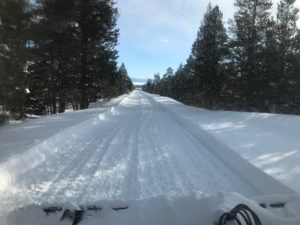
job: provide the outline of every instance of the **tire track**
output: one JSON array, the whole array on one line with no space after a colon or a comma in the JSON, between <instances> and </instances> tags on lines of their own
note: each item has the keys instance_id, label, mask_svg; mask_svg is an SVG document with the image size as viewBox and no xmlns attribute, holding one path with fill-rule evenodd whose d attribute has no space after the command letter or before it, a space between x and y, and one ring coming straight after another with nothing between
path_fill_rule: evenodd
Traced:
<instances>
[{"instance_id":1,"label":"tire track","mask_svg":"<svg viewBox=\"0 0 300 225\"><path fill-rule=\"evenodd\" d=\"M82 202L86 201L91 194L95 192L93 191L98 188L101 189L101 186L98 182L98 181L96 177L97 171L100 171L104 169L101 167L105 158L106 154L111 154L115 150L111 149L111 147L113 140L117 139L119 135L124 133L127 129L127 125L124 121L123 125L117 128L117 132L113 133L107 139L104 144L100 147L99 148L105 149L105 150L104 154L99 154L94 157L95 161L93 170L89 171L89 176L88 176L90 181L82 188L82 193L80 197L79 196L80 202ZM99 193L104 191L102 187L102 190L97 192ZM115 165L115 163L111 162L111 165Z\"/></svg>"},{"instance_id":2,"label":"tire track","mask_svg":"<svg viewBox=\"0 0 300 225\"><path fill-rule=\"evenodd\" d=\"M131 133L129 137L129 144L128 146L130 154L128 162L128 166L129 166L126 182L124 183L123 188L125 199L133 200L136 199L137 194L140 190L140 186L138 176L139 178L139 152L141 151L140 146L141 141L139 137L140 133L140 129L143 123L142 120L142 107L140 94L138 94L139 101L138 108L137 112L135 112L136 116L132 117L132 119L131 123L135 125L133 127Z\"/></svg>"},{"instance_id":3,"label":"tire track","mask_svg":"<svg viewBox=\"0 0 300 225\"><path fill-rule=\"evenodd\" d=\"M191 157L201 159L199 152L207 157L206 161L202 160L204 164L209 166L211 162L213 166L209 171L214 171L215 176L220 180L218 180L211 177L206 181L210 183L208 187L215 185L221 187L221 191L235 191L247 196L254 196L263 194L292 193L292 190L283 185L271 177L252 165L219 141L214 138L208 133L186 119L184 119L171 110L173 108L154 100L155 96L154 97L144 94L152 102L157 105L157 109L164 112L170 116L174 122L179 127L181 132L183 132L182 136L186 137L192 143L196 146L200 147L199 151L194 151L187 154ZM268 188L264 184L266 180L273 185L273 189ZM194 160L190 160L191 163ZM219 185L221 182L222 186ZM260 181L264 180L264 182Z\"/></svg>"}]
</instances>

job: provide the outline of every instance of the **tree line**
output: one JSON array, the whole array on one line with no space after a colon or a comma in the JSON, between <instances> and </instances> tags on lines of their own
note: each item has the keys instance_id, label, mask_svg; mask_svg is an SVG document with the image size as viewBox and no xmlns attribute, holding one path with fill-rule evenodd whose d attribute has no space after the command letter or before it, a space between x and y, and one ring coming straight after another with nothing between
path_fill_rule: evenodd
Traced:
<instances>
[{"instance_id":1,"label":"tree line","mask_svg":"<svg viewBox=\"0 0 300 225\"><path fill-rule=\"evenodd\" d=\"M46 115L64 111L68 107L73 107L74 110L87 108L89 103L101 98L109 99L129 91L134 88L123 63L119 69L117 65L118 54L116 47L118 43L119 31L116 27L118 12L113 0L27 0L0 0L0 116L3 120L9 116L19 119L28 114Z\"/></svg>"},{"instance_id":2,"label":"tree line","mask_svg":"<svg viewBox=\"0 0 300 225\"><path fill-rule=\"evenodd\" d=\"M229 20L227 28L224 24L222 13L218 6L209 5L202 21L195 41L192 47L191 53L185 64L181 64L175 72L170 67L161 78L160 74L155 74L153 79L148 80L143 89L149 92L171 97L188 104L195 105L211 109L219 109L300 114L300 33L297 23L299 10L295 6L295 0L282 0L278 3L276 16L271 16L272 0L235 0L234 6L236 10L233 19Z\"/></svg>"}]
</instances>

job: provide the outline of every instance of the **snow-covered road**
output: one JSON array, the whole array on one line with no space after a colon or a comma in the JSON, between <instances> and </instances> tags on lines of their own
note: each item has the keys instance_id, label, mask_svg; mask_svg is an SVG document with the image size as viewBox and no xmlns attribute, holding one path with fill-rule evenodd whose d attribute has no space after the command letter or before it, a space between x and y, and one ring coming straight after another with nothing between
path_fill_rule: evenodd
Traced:
<instances>
[{"instance_id":1,"label":"snow-covered road","mask_svg":"<svg viewBox=\"0 0 300 225\"><path fill-rule=\"evenodd\" d=\"M2 212L33 203L40 203L47 202L55 204L63 202L71 202L77 204L83 204L103 200L139 200L161 196L169 198L176 198L196 194L215 195L220 192L236 192L247 197L272 194L294 194L293 191L255 167L201 128L179 114L172 105L180 103L169 101L165 101L158 96L151 95L140 91L134 91L116 104L108 107L100 112L93 114L89 110L81 112L81 117L86 113L87 118L54 134L46 135L42 141L38 142L22 152L18 150L16 154L0 163L0 211Z\"/></svg>"},{"instance_id":2,"label":"snow-covered road","mask_svg":"<svg viewBox=\"0 0 300 225\"><path fill-rule=\"evenodd\" d=\"M72 127L59 132L20 154L15 156L5 163L1 164L2 168L10 168L6 172L11 174L11 184L16 190L20 190L23 197L25 192L28 198L38 202L49 201L59 201L63 199L80 203L97 199L138 199L162 195L167 196L181 196L200 191L209 194L232 191L238 192L246 196L253 196L261 194L269 194L289 191L285 187L255 168L202 130L185 120L168 108L168 104L163 104L150 95L140 91L135 91L130 96L125 98L117 105L110 107L105 111ZM270 191L270 182L274 183L273 187ZM258 181L266 184L261 185L256 182Z\"/></svg>"}]
</instances>

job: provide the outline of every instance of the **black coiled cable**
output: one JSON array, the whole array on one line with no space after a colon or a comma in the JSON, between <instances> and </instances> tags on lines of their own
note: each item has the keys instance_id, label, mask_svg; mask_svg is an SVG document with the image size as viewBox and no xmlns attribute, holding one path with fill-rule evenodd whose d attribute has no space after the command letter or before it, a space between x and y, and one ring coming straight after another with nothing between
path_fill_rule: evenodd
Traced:
<instances>
[{"instance_id":1,"label":"black coiled cable","mask_svg":"<svg viewBox=\"0 0 300 225\"><path fill-rule=\"evenodd\" d=\"M237 225L262 225L260 220L256 213L252 210L246 205L242 204L240 204L235 207L229 212L225 213L220 217L218 225L225 225L229 222L235 221Z\"/></svg>"}]
</instances>

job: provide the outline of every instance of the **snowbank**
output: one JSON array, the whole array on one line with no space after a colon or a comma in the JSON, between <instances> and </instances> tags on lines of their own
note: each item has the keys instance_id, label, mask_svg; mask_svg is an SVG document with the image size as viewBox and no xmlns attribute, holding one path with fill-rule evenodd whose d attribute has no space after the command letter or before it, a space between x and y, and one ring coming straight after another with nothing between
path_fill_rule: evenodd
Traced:
<instances>
[{"instance_id":1,"label":"snowbank","mask_svg":"<svg viewBox=\"0 0 300 225\"><path fill-rule=\"evenodd\" d=\"M233 112L225 111L212 111L199 108L186 106L172 99L156 95L153 98L164 105L167 105L172 112L189 121L195 124L214 136L218 140L230 148L238 153L244 158L273 177L279 180L286 185L300 193L300 116L262 113Z\"/></svg>"},{"instance_id":2,"label":"snowbank","mask_svg":"<svg viewBox=\"0 0 300 225\"><path fill-rule=\"evenodd\" d=\"M117 97L110 100L105 99L101 99L96 102L90 103L88 107L90 109L92 109L104 107L108 107L113 106L119 104L122 100L128 96L128 94L124 94L122 95Z\"/></svg>"}]
</instances>

